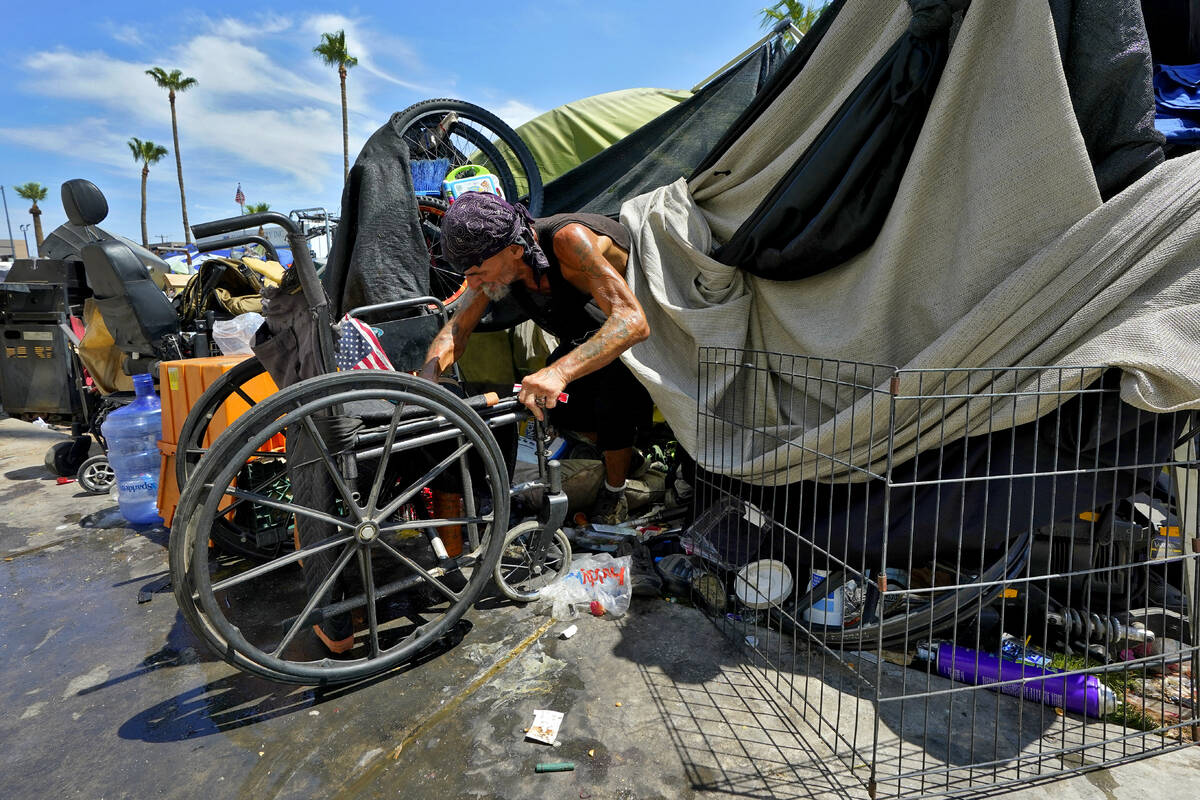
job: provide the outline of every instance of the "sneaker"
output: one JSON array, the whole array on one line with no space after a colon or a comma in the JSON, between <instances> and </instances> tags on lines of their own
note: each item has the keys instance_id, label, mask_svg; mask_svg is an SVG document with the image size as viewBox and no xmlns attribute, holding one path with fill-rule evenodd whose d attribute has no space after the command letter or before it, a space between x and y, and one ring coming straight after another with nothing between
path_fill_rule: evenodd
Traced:
<instances>
[{"instance_id":1,"label":"sneaker","mask_svg":"<svg viewBox=\"0 0 1200 800\"><path fill-rule=\"evenodd\" d=\"M616 525L627 520L629 516L628 502L624 490L612 492L602 485L589 515L589 521L593 524Z\"/></svg>"},{"instance_id":2,"label":"sneaker","mask_svg":"<svg viewBox=\"0 0 1200 800\"><path fill-rule=\"evenodd\" d=\"M627 541L618 546L617 556L631 555L630 584L632 594L636 596L660 596L663 584L662 579L655 567L652 556L647 547L641 543L635 543Z\"/></svg>"}]
</instances>

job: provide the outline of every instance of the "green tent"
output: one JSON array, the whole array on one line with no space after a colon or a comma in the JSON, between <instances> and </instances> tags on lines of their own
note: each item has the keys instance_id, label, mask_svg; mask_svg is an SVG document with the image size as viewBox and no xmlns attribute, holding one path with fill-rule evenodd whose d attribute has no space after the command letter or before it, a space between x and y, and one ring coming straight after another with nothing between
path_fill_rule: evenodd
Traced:
<instances>
[{"instance_id":1,"label":"green tent","mask_svg":"<svg viewBox=\"0 0 1200 800\"><path fill-rule=\"evenodd\" d=\"M635 88L604 93L574 101L548 111L516 128L517 132L530 149L540 170L543 183L547 183L591 157L676 105L692 96L691 91L644 88Z\"/></svg>"}]
</instances>

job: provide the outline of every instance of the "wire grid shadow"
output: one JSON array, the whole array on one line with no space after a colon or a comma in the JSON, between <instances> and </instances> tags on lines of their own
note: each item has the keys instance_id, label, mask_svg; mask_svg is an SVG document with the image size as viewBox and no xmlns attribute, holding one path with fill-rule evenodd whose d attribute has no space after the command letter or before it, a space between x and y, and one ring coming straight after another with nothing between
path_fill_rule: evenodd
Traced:
<instances>
[{"instance_id":1,"label":"wire grid shadow","mask_svg":"<svg viewBox=\"0 0 1200 800\"><path fill-rule=\"evenodd\" d=\"M1035 368L918 370L753 351L703 348L700 357L696 513L687 544L700 559L692 576L693 597L731 638L749 648L755 679L782 698L874 797L983 794L1189 746L1197 737L1197 647L1196 430L1192 413L1150 414L1121 402L1118 373L1097 368Z\"/></svg>"}]
</instances>

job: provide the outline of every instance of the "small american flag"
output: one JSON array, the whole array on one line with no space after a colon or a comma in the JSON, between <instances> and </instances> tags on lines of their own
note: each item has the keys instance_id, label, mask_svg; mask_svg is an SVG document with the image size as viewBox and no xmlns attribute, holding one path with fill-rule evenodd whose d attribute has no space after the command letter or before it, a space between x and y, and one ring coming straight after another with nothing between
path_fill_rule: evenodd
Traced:
<instances>
[{"instance_id":1,"label":"small american flag","mask_svg":"<svg viewBox=\"0 0 1200 800\"><path fill-rule=\"evenodd\" d=\"M245 204L245 196L243 192L242 188L239 181L236 189L235 198L235 203L241 206Z\"/></svg>"},{"instance_id":2,"label":"small american flag","mask_svg":"<svg viewBox=\"0 0 1200 800\"><path fill-rule=\"evenodd\" d=\"M340 371L359 369L373 369L394 370L379 340L371 328L359 320L346 315L338 325L339 335L335 360L336 365Z\"/></svg>"}]
</instances>

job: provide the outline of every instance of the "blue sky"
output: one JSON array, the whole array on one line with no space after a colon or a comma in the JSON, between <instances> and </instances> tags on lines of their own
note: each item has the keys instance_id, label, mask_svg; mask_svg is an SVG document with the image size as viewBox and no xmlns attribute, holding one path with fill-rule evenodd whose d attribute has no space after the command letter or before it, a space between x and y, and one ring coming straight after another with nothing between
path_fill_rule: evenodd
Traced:
<instances>
[{"instance_id":1,"label":"blue sky","mask_svg":"<svg viewBox=\"0 0 1200 800\"><path fill-rule=\"evenodd\" d=\"M199 83L177 99L188 214L192 223L236 214L233 196L240 180L248 202L269 202L273 210L340 205L342 162L337 72L310 54L323 32L345 29L349 50L360 58L348 79L351 162L364 140L395 111L432 96L460 98L482 105L514 125L563 103L602 92L635 87L689 89L761 37L759 0L565 0L437 3L412 1L345 4L210 2L200 5L110 0L104 3L11 3L5 14L5 56L0 63L0 182L5 188L14 236L20 240L19 224L29 222L28 202L16 197L11 187L33 180L49 188L42 219L46 233L64 221L58 188L65 179L84 176L99 185L110 201L106 229L140 240L140 171L125 142L133 135L172 148L168 99L143 72L149 67L180 68ZM148 227L151 241L183 239L173 153L151 168L148 189Z\"/></svg>"}]
</instances>

